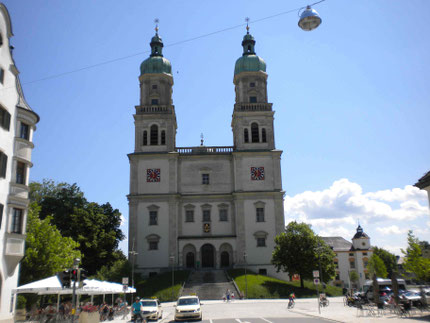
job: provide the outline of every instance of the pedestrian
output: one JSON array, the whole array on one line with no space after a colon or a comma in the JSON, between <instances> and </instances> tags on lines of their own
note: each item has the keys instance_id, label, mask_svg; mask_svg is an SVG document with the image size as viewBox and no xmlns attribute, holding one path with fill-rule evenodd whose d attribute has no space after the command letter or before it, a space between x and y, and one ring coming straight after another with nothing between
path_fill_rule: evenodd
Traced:
<instances>
[{"instance_id":1,"label":"pedestrian","mask_svg":"<svg viewBox=\"0 0 430 323\"><path fill-rule=\"evenodd\" d=\"M231 301L230 300L230 293L229 289L227 289L226 294L227 302Z\"/></svg>"},{"instance_id":2,"label":"pedestrian","mask_svg":"<svg viewBox=\"0 0 430 323\"><path fill-rule=\"evenodd\" d=\"M234 301L235 296L233 290L231 293L231 301Z\"/></svg>"}]
</instances>

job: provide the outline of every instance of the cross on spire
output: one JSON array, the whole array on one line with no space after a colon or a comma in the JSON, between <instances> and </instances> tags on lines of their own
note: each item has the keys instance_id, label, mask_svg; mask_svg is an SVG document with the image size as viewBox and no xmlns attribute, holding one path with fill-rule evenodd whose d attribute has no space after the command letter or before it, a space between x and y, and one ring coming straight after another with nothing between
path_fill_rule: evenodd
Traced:
<instances>
[{"instance_id":1,"label":"cross on spire","mask_svg":"<svg viewBox=\"0 0 430 323\"><path fill-rule=\"evenodd\" d=\"M247 35L248 33L249 35L249 28L250 30L249 24L250 18L248 17L245 18L246 24Z\"/></svg>"},{"instance_id":2,"label":"cross on spire","mask_svg":"<svg viewBox=\"0 0 430 323\"><path fill-rule=\"evenodd\" d=\"M155 20L154 18L155 28L156 34L158 35L159 26L158 28L159 19L157 17Z\"/></svg>"}]
</instances>

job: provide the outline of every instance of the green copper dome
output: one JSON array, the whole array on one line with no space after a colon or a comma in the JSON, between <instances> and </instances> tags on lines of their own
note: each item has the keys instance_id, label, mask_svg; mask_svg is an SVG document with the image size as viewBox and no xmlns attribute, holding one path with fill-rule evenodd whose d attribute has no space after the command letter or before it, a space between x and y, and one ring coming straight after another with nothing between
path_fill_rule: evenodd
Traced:
<instances>
[{"instance_id":1,"label":"green copper dome","mask_svg":"<svg viewBox=\"0 0 430 323\"><path fill-rule=\"evenodd\" d=\"M247 32L243 39L242 44L244 52L242 56L236 61L234 75L236 75L242 72L254 72L261 71L266 72L266 64L263 59L256 55L254 47L255 47L255 41L253 36Z\"/></svg>"},{"instance_id":2,"label":"green copper dome","mask_svg":"<svg viewBox=\"0 0 430 323\"><path fill-rule=\"evenodd\" d=\"M163 57L162 53L163 43L161 38L159 36L157 31L156 36L152 37L150 45L151 47L151 52L150 57L143 61L140 67L141 75L145 74L154 73L162 73L171 74L171 65L170 61Z\"/></svg>"}]
</instances>

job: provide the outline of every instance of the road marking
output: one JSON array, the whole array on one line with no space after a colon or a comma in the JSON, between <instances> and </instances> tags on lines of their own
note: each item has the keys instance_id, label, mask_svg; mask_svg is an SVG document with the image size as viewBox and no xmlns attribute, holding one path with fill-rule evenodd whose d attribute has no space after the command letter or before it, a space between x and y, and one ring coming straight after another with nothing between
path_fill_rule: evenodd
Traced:
<instances>
[{"instance_id":1,"label":"road marking","mask_svg":"<svg viewBox=\"0 0 430 323\"><path fill-rule=\"evenodd\" d=\"M250 323L252 322L244 321L243 322L239 319L235 319L237 322L242 323Z\"/></svg>"},{"instance_id":2,"label":"road marking","mask_svg":"<svg viewBox=\"0 0 430 323\"><path fill-rule=\"evenodd\" d=\"M211 322L209 323L213 323L212 319L208 320Z\"/></svg>"},{"instance_id":3,"label":"road marking","mask_svg":"<svg viewBox=\"0 0 430 323\"><path fill-rule=\"evenodd\" d=\"M274 323L264 318L261 317L259 318L269 323Z\"/></svg>"}]
</instances>

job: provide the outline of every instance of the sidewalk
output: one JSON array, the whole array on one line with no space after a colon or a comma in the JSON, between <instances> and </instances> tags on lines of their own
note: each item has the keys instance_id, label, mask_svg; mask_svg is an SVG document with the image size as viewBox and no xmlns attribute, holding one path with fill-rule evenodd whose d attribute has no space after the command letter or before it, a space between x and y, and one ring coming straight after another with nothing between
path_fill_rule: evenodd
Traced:
<instances>
[{"instance_id":1,"label":"sidewalk","mask_svg":"<svg viewBox=\"0 0 430 323\"><path fill-rule=\"evenodd\" d=\"M343 297L334 297L329 299L330 303L328 307L321 308L321 314L318 313L317 299L297 299L295 307L291 311L296 313L314 317L319 317L337 322L388 322L396 323L399 322L413 322L417 323L417 321L430 322L430 312L418 312L407 318L403 317L401 318L386 310L383 316L374 317L372 316L357 316L361 314L355 307L344 306L343 301Z\"/></svg>"}]
</instances>

